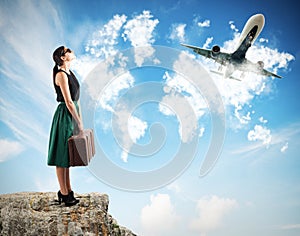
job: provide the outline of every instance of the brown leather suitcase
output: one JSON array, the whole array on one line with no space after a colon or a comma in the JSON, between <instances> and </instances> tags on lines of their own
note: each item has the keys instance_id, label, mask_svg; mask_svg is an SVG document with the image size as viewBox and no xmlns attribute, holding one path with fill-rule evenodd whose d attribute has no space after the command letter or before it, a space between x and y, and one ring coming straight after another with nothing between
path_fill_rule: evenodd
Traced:
<instances>
[{"instance_id":1,"label":"brown leather suitcase","mask_svg":"<svg viewBox=\"0 0 300 236\"><path fill-rule=\"evenodd\" d=\"M91 129L86 129L80 134L71 136L68 140L69 158L69 165L72 166L87 166L89 163L91 159L95 154L94 135L93 130Z\"/></svg>"}]
</instances>

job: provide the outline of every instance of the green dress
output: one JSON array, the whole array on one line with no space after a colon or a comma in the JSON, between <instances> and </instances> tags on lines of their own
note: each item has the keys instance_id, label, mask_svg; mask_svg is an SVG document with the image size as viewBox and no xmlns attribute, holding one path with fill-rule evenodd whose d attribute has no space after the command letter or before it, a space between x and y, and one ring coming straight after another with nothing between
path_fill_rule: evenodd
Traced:
<instances>
[{"instance_id":1,"label":"green dress","mask_svg":"<svg viewBox=\"0 0 300 236\"><path fill-rule=\"evenodd\" d=\"M55 112L52 122L49 141L48 158L48 165L53 166L68 168L69 166L68 144L68 140L72 135L76 133L77 125L67 107L65 103L61 92L59 87L54 83L55 88L57 95L57 101L60 102ZM79 115L79 108L77 102L79 98L79 85L78 81L75 76L72 72L69 74L64 71L67 74L68 78L70 93L72 98Z\"/></svg>"}]
</instances>

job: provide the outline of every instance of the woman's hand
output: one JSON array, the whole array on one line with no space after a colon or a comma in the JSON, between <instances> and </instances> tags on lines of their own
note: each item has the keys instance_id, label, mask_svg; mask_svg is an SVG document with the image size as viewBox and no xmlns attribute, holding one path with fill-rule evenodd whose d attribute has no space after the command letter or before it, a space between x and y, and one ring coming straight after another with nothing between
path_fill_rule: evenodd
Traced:
<instances>
[{"instance_id":1,"label":"woman's hand","mask_svg":"<svg viewBox=\"0 0 300 236\"><path fill-rule=\"evenodd\" d=\"M84 130L83 123L81 119L80 119L78 123L77 122L79 133L80 134L82 134Z\"/></svg>"}]
</instances>

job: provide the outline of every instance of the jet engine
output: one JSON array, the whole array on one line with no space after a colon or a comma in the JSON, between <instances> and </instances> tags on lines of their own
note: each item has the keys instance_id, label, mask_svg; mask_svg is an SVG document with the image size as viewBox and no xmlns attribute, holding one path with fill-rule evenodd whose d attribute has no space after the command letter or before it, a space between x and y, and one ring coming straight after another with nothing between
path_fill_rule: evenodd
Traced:
<instances>
[{"instance_id":1,"label":"jet engine","mask_svg":"<svg viewBox=\"0 0 300 236\"><path fill-rule=\"evenodd\" d=\"M259 61L257 62L258 68L258 69L262 70L264 67L264 62L263 61Z\"/></svg>"},{"instance_id":2,"label":"jet engine","mask_svg":"<svg viewBox=\"0 0 300 236\"><path fill-rule=\"evenodd\" d=\"M216 45L212 47L212 52L211 53L212 57L216 57L220 52L220 47L217 45Z\"/></svg>"}]
</instances>

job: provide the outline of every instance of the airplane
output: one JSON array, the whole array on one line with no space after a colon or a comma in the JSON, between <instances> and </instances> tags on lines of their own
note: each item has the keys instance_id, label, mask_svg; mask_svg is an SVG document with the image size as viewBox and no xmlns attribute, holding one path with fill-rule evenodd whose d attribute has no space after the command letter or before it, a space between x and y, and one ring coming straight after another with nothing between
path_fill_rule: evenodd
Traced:
<instances>
[{"instance_id":1,"label":"airplane","mask_svg":"<svg viewBox=\"0 0 300 236\"><path fill-rule=\"evenodd\" d=\"M237 70L242 71L241 78L245 77L244 76L244 72L253 72L265 76L272 76L278 78L282 78L282 76L273 73L265 69L263 61L258 61L256 64L246 59L246 53L249 48L254 42L262 30L263 29L265 20L263 14L255 14L249 18L245 25L241 34L239 43L237 49L233 53L229 53L221 52L219 45L214 45L211 50L185 44L180 44L183 46L192 49L196 53L205 57L212 59L221 64L218 71L211 71L221 75L226 78L241 80L232 76L233 72ZM227 66L224 74L221 72L223 66Z\"/></svg>"}]
</instances>

